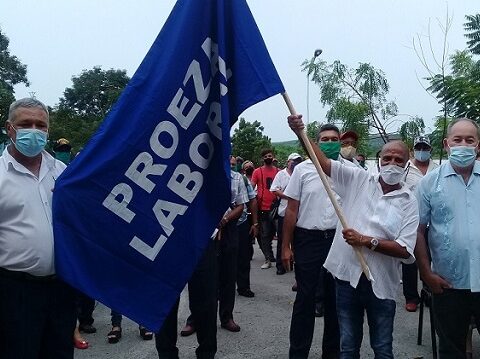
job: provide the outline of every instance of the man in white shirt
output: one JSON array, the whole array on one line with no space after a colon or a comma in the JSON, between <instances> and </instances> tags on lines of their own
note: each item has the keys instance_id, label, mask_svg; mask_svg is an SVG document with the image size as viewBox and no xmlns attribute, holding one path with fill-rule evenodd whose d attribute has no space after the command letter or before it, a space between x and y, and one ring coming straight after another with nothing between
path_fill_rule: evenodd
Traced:
<instances>
[{"instance_id":1,"label":"man in white shirt","mask_svg":"<svg viewBox=\"0 0 480 359\"><path fill-rule=\"evenodd\" d=\"M339 332L335 304L335 285L333 277L322 268L332 243L338 221L333 206L329 200L325 189L311 160L307 160L297 165L283 194L289 199L285 213L283 230L282 261L285 267L289 270L291 260L295 260L295 276L297 284L297 292L293 308L290 330L290 339L289 358L307 358L309 353L313 337L315 320L315 304L318 286L323 286L324 315L324 328L322 344L322 359L337 359L339 352ZM339 131L337 127L327 123L320 128L317 146L321 146L333 158L338 159L340 151Z\"/></svg>"},{"instance_id":2,"label":"man in white shirt","mask_svg":"<svg viewBox=\"0 0 480 359\"><path fill-rule=\"evenodd\" d=\"M338 228L330 251L324 266L336 279L337 309L340 331L340 358L359 358L363 332L364 311L366 311L370 330L370 343L376 358L393 358L393 324L395 312L395 298L400 282L400 262L412 262L416 239L416 231L418 224L418 209L415 197L406 186L402 186L402 181L409 156L408 149L402 141L394 141L384 145L380 154L380 175L372 175L358 167L350 167L329 159L318 147L313 147L324 172L332 179L336 193L341 197L346 220L350 227L342 230ZM362 269L354 251L354 246L362 252L370 271L371 281L362 273ZM288 120L292 128L296 132L304 130L300 115L291 115Z\"/></svg>"},{"instance_id":3,"label":"man in white shirt","mask_svg":"<svg viewBox=\"0 0 480 359\"><path fill-rule=\"evenodd\" d=\"M281 259L281 254L283 231L282 232L284 218L288 197L284 195L283 191L284 191L288 184L291 176L296 165L297 165L302 161L302 157L297 153L292 153L288 156L287 163L287 167L277 173L272 183L270 190L272 192L281 200L278 208L277 243L276 258ZM281 260L277 260L276 265L277 270L276 275L284 275L286 272Z\"/></svg>"},{"instance_id":4,"label":"man in white shirt","mask_svg":"<svg viewBox=\"0 0 480 359\"><path fill-rule=\"evenodd\" d=\"M414 193L417 185L424 176L438 166L431 158L431 153L432 149L429 138L425 136L419 136L415 138L413 147L414 153L414 158L409 161L407 165L407 172L405 182L408 188ZM410 312L415 312L420 299L417 288L418 280L418 270L416 262L411 264L402 264L402 270L403 292L406 302L405 309Z\"/></svg>"},{"instance_id":5,"label":"man in white shirt","mask_svg":"<svg viewBox=\"0 0 480 359\"><path fill-rule=\"evenodd\" d=\"M6 129L12 143L4 150L0 160L0 336L0 358L19 358L26 359L49 358L64 359L73 358L73 347L72 336L75 328L76 318L73 289L55 277L54 254L54 243L52 223L52 196L56 179L66 167L43 150L47 140L49 124L48 111L44 104L35 99L25 98L14 102L10 106Z\"/></svg>"}]
</instances>

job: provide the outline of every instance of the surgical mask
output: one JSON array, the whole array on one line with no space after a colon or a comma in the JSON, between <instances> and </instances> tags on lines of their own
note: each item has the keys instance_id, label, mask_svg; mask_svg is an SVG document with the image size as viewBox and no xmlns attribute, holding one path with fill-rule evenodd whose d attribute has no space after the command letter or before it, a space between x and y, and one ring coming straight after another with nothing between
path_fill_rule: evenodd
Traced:
<instances>
[{"instance_id":1,"label":"surgical mask","mask_svg":"<svg viewBox=\"0 0 480 359\"><path fill-rule=\"evenodd\" d=\"M350 160L354 158L356 155L356 148L350 145L341 148L340 153L341 154L343 158Z\"/></svg>"},{"instance_id":2,"label":"surgical mask","mask_svg":"<svg viewBox=\"0 0 480 359\"><path fill-rule=\"evenodd\" d=\"M331 141L327 142L321 142L319 143L319 147L325 155L326 157L330 159L337 160L339 155L341 146L340 142L336 141Z\"/></svg>"},{"instance_id":3,"label":"surgical mask","mask_svg":"<svg viewBox=\"0 0 480 359\"><path fill-rule=\"evenodd\" d=\"M70 163L71 156L70 152L55 152L55 158L67 165Z\"/></svg>"},{"instance_id":4,"label":"surgical mask","mask_svg":"<svg viewBox=\"0 0 480 359\"><path fill-rule=\"evenodd\" d=\"M405 171L405 169L396 165L385 165L380 167L380 176L386 184L390 185L394 185L400 183L403 178Z\"/></svg>"},{"instance_id":5,"label":"surgical mask","mask_svg":"<svg viewBox=\"0 0 480 359\"><path fill-rule=\"evenodd\" d=\"M251 176L253 173L254 169L253 167L249 167L245 169L245 171L246 175Z\"/></svg>"},{"instance_id":6,"label":"surgical mask","mask_svg":"<svg viewBox=\"0 0 480 359\"><path fill-rule=\"evenodd\" d=\"M264 162L266 165L271 165L273 162L273 158L266 158L265 157Z\"/></svg>"},{"instance_id":7,"label":"surgical mask","mask_svg":"<svg viewBox=\"0 0 480 359\"><path fill-rule=\"evenodd\" d=\"M452 165L459 167L467 167L471 165L475 161L476 157L476 147L464 146L455 146L450 148L449 160Z\"/></svg>"},{"instance_id":8,"label":"surgical mask","mask_svg":"<svg viewBox=\"0 0 480 359\"><path fill-rule=\"evenodd\" d=\"M12 126L16 133L16 139L14 143L12 139L12 142L18 151L24 155L28 157L34 157L41 153L44 150L47 140L48 133L41 130L28 128L16 129Z\"/></svg>"},{"instance_id":9,"label":"surgical mask","mask_svg":"<svg viewBox=\"0 0 480 359\"><path fill-rule=\"evenodd\" d=\"M430 151L420 150L414 150L414 157L417 161L424 162L428 161L429 160L431 156L431 152Z\"/></svg>"}]
</instances>

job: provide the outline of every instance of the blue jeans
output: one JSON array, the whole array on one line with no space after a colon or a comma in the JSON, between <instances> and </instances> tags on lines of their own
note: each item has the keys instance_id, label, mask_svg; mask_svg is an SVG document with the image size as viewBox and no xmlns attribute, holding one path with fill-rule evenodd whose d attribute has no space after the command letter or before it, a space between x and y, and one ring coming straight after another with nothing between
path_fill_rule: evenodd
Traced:
<instances>
[{"instance_id":1,"label":"blue jeans","mask_svg":"<svg viewBox=\"0 0 480 359\"><path fill-rule=\"evenodd\" d=\"M396 304L394 300L386 299L379 299L374 295L371 284L363 274L358 284L357 288L353 288L349 282L336 279L336 290L337 312L340 330L340 359L355 359L360 358L360 349L363 337L363 328L364 312L366 311L369 328L370 338L370 343L375 355L375 359L393 359L392 341L393 343L393 327Z\"/></svg>"}]
</instances>

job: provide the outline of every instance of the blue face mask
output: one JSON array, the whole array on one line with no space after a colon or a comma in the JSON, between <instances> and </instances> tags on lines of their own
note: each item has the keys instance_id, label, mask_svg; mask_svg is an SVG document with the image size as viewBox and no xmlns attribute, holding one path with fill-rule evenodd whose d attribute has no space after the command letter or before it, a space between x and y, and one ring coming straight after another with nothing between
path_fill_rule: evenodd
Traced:
<instances>
[{"instance_id":1,"label":"blue face mask","mask_svg":"<svg viewBox=\"0 0 480 359\"><path fill-rule=\"evenodd\" d=\"M425 162L429 160L431 156L431 155L430 151L420 150L414 150L414 155L415 159L421 162Z\"/></svg>"},{"instance_id":2,"label":"blue face mask","mask_svg":"<svg viewBox=\"0 0 480 359\"><path fill-rule=\"evenodd\" d=\"M28 157L34 157L41 153L44 149L47 141L47 133L41 130L36 129L26 128L17 129L13 128L16 132L16 139L14 143L15 147L19 152Z\"/></svg>"},{"instance_id":3,"label":"blue face mask","mask_svg":"<svg viewBox=\"0 0 480 359\"><path fill-rule=\"evenodd\" d=\"M475 162L476 156L476 147L464 146L456 146L454 147L450 147L450 151L449 158L450 163L455 166L464 168L469 166Z\"/></svg>"}]
</instances>

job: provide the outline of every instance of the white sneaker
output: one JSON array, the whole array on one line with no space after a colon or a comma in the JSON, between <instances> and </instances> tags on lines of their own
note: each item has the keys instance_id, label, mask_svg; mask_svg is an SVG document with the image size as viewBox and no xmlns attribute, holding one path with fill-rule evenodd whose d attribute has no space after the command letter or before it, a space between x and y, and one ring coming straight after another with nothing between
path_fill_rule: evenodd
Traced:
<instances>
[{"instance_id":1,"label":"white sneaker","mask_svg":"<svg viewBox=\"0 0 480 359\"><path fill-rule=\"evenodd\" d=\"M266 260L264 264L261 267L261 269L266 269L271 268L272 265L270 261L268 260Z\"/></svg>"}]
</instances>

